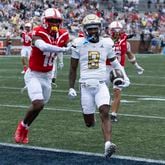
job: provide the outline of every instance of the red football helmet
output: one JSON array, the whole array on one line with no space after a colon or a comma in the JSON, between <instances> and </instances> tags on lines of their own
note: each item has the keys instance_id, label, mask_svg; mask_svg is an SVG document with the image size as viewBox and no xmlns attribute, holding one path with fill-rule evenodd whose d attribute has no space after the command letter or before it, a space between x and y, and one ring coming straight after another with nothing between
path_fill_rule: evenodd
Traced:
<instances>
[{"instance_id":1,"label":"red football helmet","mask_svg":"<svg viewBox=\"0 0 165 165\"><path fill-rule=\"evenodd\" d=\"M53 8L49 8L45 10L42 15L41 19L43 27L48 30L48 32L52 35L54 35L57 31L58 33L58 31L63 19L62 18L61 14L58 10L58 9Z\"/></svg>"}]
</instances>

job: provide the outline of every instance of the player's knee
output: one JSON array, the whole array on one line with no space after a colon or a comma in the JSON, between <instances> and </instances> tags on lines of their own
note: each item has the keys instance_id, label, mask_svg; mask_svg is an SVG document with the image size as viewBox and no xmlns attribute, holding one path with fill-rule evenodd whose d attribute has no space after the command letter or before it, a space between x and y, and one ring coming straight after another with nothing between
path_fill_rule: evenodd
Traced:
<instances>
[{"instance_id":1,"label":"player's knee","mask_svg":"<svg viewBox=\"0 0 165 165\"><path fill-rule=\"evenodd\" d=\"M110 105L101 105L103 106L99 107L100 117L104 119L107 118L108 120L109 116Z\"/></svg>"},{"instance_id":2,"label":"player's knee","mask_svg":"<svg viewBox=\"0 0 165 165\"><path fill-rule=\"evenodd\" d=\"M39 112L40 111L44 108L44 101L42 100L36 100L32 102L33 106L33 108L34 110Z\"/></svg>"}]
</instances>

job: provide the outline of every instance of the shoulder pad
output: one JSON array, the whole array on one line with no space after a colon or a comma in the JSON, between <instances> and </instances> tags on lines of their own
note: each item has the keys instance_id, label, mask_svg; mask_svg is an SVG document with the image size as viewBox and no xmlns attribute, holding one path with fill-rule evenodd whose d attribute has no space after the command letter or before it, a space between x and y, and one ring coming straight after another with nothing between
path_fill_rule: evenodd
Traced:
<instances>
[{"instance_id":1,"label":"shoulder pad","mask_svg":"<svg viewBox=\"0 0 165 165\"><path fill-rule=\"evenodd\" d=\"M83 45L87 42L85 38L83 37L79 37L74 39L73 38L72 45L75 47L79 47Z\"/></svg>"},{"instance_id":2,"label":"shoulder pad","mask_svg":"<svg viewBox=\"0 0 165 165\"><path fill-rule=\"evenodd\" d=\"M103 38L101 39L105 46L108 47L112 47L114 45L114 41L109 37L105 38Z\"/></svg>"}]
</instances>

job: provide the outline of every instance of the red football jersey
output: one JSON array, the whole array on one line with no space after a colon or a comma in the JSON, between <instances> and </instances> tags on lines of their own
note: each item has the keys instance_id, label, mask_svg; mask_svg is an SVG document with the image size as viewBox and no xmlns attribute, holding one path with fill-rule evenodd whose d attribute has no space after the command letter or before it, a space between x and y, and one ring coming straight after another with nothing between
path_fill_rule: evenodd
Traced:
<instances>
[{"instance_id":1,"label":"red football jersey","mask_svg":"<svg viewBox=\"0 0 165 165\"><path fill-rule=\"evenodd\" d=\"M32 38L32 33L30 32L24 32L26 31L22 32L22 36L21 34L22 38L23 46L31 46Z\"/></svg>"},{"instance_id":2,"label":"red football jersey","mask_svg":"<svg viewBox=\"0 0 165 165\"><path fill-rule=\"evenodd\" d=\"M54 57L56 56L56 52L52 53L48 52L42 52L41 50L34 46L32 46L32 50L31 55L29 61L29 68L34 71L43 72L47 72L51 71L53 67ZM38 26L33 29L33 36L37 36L41 38L44 41L49 44L56 45L60 46L61 47L65 45L66 45L69 40L69 34L67 30L63 29L59 29L58 34L57 32L56 38L52 37L48 34L47 30L42 27L43 26Z\"/></svg>"},{"instance_id":3,"label":"red football jersey","mask_svg":"<svg viewBox=\"0 0 165 165\"><path fill-rule=\"evenodd\" d=\"M67 30L65 29L59 29L58 33L56 35L55 45L60 46L58 47L62 47L66 46L69 41L69 34Z\"/></svg>"},{"instance_id":4,"label":"red football jersey","mask_svg":"<svg viewBox=\"0 0 165 165\"><path fill-rule=\"evenodd\" d=\"M114 43L114 49L117 57L120 63L124 68L125 64L125 58L127 50L127 35L125 33L121 33L120 36L120 38L116 41ZM109 65L110 65L110 62L107 58L106 64Z\"/></svg>"}]
</instances>

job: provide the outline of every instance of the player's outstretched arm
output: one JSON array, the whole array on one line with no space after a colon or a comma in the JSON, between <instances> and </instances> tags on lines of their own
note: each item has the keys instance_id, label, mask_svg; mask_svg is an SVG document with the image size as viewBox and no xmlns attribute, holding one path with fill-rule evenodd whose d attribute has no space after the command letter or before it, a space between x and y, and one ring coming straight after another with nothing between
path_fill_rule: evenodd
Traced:
<instances>
[{"instance_id":1,"label":"player's outstretched arm","mask_svg":"<svg viewBox=\"0 0 165 165\"><path fill-rule=\"evenodd\" d=\"M60 47L53 45L47 43L41 39L39 39L35 41L34 45L42 51L45 52L63 52L71 50L70 49L70 47Z\"/></svg>"}]
</instances>

